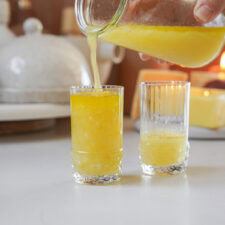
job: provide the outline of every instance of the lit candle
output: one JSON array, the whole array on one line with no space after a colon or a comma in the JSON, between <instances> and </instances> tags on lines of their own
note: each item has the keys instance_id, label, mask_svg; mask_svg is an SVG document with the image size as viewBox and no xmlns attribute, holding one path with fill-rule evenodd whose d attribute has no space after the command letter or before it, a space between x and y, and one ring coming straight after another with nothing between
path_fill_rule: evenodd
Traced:
<instances>
[{"instance_id":1,"label":"lit candle","mask_svg":"<svg viewBox=\"0 0 225 225\"><path fill-rule=\"evenodd\" d=\"M193 71L191 74L191 81L192 87L191 92L190 115L190 125L193 126L203 127L211 129L217 129L221 128L225 126L225 90L218 90L221 89L225 89L225 51L221 58L220 65L213 66L209 70L209 72L205 71Z\"/></svg>"},{"instance_id":2,"label":"lit candle","mask_svg":"<svg viewBox=\"0 0 225 225\"><path fill-rule=\"evenodd\" d=\"M211 129L217 129L221 128L225 126L225 90L198 88L192 87L191 90L190 114L190 125L192 126L203 127Z\"/></svg>"}]
</instances>

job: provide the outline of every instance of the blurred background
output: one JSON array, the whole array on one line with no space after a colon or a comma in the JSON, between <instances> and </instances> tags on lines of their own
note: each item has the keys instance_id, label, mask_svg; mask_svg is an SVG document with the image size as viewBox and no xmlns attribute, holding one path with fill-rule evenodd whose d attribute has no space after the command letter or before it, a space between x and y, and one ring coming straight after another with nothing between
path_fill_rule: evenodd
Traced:
<instances>
[{"instance_id":1,"label":"blurred background","mask_svg":"<svg viewBox=\"0 0 225 225\"><path fill-rule=\"evenodd\" d=\"M69 117L69 103L68 88L73 85L90 84L92 80L89 58L89 52L86 41L76 24L74 13L74 0L0 0L0 69L0 134L42 129L54 126L55 118ZM199 115L191 115L191 125L214 130L222 129L225 125L225 100L221 101L221 95L224 99L225 79L225 60L222 56L224 49L214 61L205 67L197 69L186 69L175 65L159 64L153 60L142 62L137 53L133 51L124 49L105 43L99 43L98 58L100 67L102 83L123 85L125 89L125 116L131 116L134 121L139 121L139 110L137 81L166 80L188 80L192 82L192 86L200 89L192 91L192 109L197 107L197 111L201 112ZM205 120L210 117L216 117L220 121L212 121L210 125L204 121L198 123L204 107L207 111L207 107L216 109L211 114L207 114ZM216 88L221 92L213 93ZM37 18L38 20L29 20L29 18ZM220 114L216 113L219 109Z\"/></svg>"}]
</instances>

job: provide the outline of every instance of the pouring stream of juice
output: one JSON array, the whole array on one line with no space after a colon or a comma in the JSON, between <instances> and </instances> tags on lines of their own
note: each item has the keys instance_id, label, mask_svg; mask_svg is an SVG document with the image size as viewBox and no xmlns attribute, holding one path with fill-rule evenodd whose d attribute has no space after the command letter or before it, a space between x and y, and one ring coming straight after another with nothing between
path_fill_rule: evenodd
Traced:
<instances>
[{"instance_id":1,"label":"pouring stream of juice","mask_svg":"<svg viewBox=\"0 0 225 225\"><path fill-rule=\"evenodd\" d=\"M97 37L94 35L87 34L87 38L90 50L91 60L92 68L94 76L94 87L97 88L101 88L100 77L99 70L97 62Z\"/></svg>"}]
</instances>

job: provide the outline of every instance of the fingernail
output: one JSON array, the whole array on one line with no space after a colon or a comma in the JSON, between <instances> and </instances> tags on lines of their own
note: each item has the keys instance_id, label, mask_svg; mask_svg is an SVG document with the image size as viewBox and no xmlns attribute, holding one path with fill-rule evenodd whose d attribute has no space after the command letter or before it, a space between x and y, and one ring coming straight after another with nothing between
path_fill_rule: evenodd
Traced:
<instances>
[{"instance_id":1,"label":"fingernail","mask_svg":"<svg viewBox=\"0 0 225 225\"><path fill-rule=\"evenodd\" d=\"M149 60L149 56L142 54L144 53L139 53L139 55L142 61L148 61Z\"/></svg>"},{"instance_id":2,"label":"fingernail","mask_svg":"<svg viewBox=\"0 0 225 225\"><path fill-rule=\"evenodd\" d=\"M202 6L195 11L195 16L199 18L199 20L200 20L205 23L209 21L213 14L213 10L207 5L204 5Z\"/></svg>"}]
</instances>

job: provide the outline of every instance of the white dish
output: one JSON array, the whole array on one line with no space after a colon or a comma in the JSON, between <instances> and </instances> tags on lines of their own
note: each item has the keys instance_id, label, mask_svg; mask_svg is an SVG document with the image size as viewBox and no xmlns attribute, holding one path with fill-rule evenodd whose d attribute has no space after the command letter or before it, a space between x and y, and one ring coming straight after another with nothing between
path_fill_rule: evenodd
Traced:
<instances>
[{"instance_id":1,"label":"white dish","mask_svg":"<svg viewBox=\"0 0 225 225\"><path fill-rule=\"evenodd\" d=\"M192 139L225 139L225 128L223 129L216 130L212 130L204 128L196 127L190 127L189 133L189 137Z\"/></svg>"},{"instance_id":2,"label":"white dish","mask_svg":"<svg viewBox=\"0 0 225 225\"><path fill-rule=\"evenodd\" d=\"M69 105L53 104L0 104L0 122L11 121L18 121L33 120L48 119L61 118L68 117L70 114L70 107Z\"/></svg>"},{"instance_id":3,"label":"white dish","mask_svg":"<svg viewBox=\"0 0 225 225\"><path fill-rule=\"evenodd\" d=\"M204 128L196 127L190 127L189 132L189 138L192 139L205 139L209 140L210 139L225 139L225 127L224 129L216 130L212 130ZM135 127L139 132L140 130L140 121L138 120L134 122L135 126Z\"/></svg>"}]
</instances>

